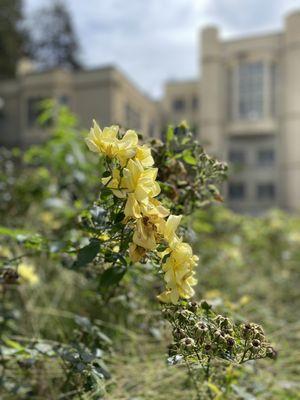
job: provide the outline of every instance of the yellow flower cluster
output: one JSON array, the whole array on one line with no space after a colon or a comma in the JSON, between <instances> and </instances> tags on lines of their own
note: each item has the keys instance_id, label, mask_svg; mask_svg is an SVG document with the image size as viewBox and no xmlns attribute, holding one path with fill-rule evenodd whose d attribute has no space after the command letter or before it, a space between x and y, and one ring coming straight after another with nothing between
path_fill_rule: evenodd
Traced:
<instances>
[{"instance_id":1,"label":"yellow flower cluster","mask_svg":"<svg viewBox=\"0 0 300 400\"><path fill-rule=\"evenodd\" d=\"M160 192L160 186L156 180L158 169L153 167L154 161L151 154L151 149L145 145L139 145L137 132L129 130L119 140L119 126L106 127L102 131L95 121L86 140L87 145L91 151L103 154L107 157L118 161L110 176L102 179L103 184L110 188L115 196L124 200L125 204L124 210L125 222L133 221L135 225L132 242L129 247L129 254L132 261L137 262L149 251L154 251L160 243L166 244L166 250L159 254L164 261L162 267L165 274L166 290L158 296L159 301L177 303L180 298L190 298L194 293L193 287L197 282L194 277L195 273L194 269L199 257L194 256L190 245L184 242L177 236L176 231L181 220L181 216L170 215L169 211L156 198Z\"/></svg>"}]
</instances>

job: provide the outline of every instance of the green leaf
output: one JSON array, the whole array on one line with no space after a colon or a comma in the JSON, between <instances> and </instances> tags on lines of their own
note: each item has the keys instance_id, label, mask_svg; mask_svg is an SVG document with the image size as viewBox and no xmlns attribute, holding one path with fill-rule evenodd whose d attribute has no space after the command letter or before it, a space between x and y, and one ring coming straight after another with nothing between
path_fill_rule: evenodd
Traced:
<instances>
[{"instance_id":1,"label":"green leaf","mask_svg":"<svg viewBox=\"0 0 300 400\"><path fill-rule=\"evenodd\" d=\"M215 395L214 400L218 400L222 398L223 394L223 393L216 385L211 382L208 382L207 385L209 388L214 394Z\"/></svg>"},{"instance_id":2,"label":"green leaf","mask_svg":"<svg viewBox=\"0 0 300 400\"><path fill-rule=\"evenodd\" d=\"M117 285L121 280L126 272L127 269L124 267L118 266L120 267L112 267L104 271L105 272L101 275L100 282L100 287L104 288Z\"/></svg>"},{"instance_id":3,"label":"green leaf","mask_svg":"<svg viewBox=\"0 0 300 400\"><path fill-rule=\"evenodd\" d=\"M159 252L162 252L167 249L167 245L165 244L161 244L163 243L159 244L156 250Z\"/></svg>"},{"instance_id":4,"label":"green leaf","mask_svg":"<svg viewBox=\"0 0 300 400\"><path fill-rule=\"evenodd\" d=\"M13 340L6 338L5 337L4 342L5 344L11 348L12 348L18 351L25 351L25 348L19 343Z\"/></svg>"},{"instance_id":5,"label":"green leaf","mask_svg":"<svg viewBox=\"0 0 300 400\"><path fill-rule=\"evenodd\" d=\"M211 310L212 306L212 305L209 304L206 300L202 300L201 303L201 308L205 310L207 312L209 312Z\"/></svg>"},{"instance_id":6,"label":"green leaf","mask_svg":"<svg viewBox=\"0 0 300 400\"><path fill-rule=\"evenodd\" d=\"M174 137L174 130L172 126L169 126L167 130L166 137L166 139L168 143L172 141Z\"/></svg>"},{"instance_id":7,"label":"green leaf","mask_svg":"<svg viewBox=\"0 0 300 400\"><path fill-rule=\"evenodd\" d=\"M121 212L117 214L116 214L114 218L114 222L117 223L118 223L124 220L125 216L126 215L122 212Z\"/></svg>"},{"instance_id":8,"label":"green leaf","mask_svg":"<svg viewBox=\"0 0 300 400\"><path fill-rule=\"evenodd\" d=\"M17 236L22 235L27 237L28 235L32 235L32 233L31 232L19 229L13 229L2 226L0 226L0 235L12 237L17 239Z\"/></svg>"},{"instance_id":9,"label":"green leaf","mask_svg":"<svg viewBox=\"0 0 300 400\"><path fill-rule=\"evenodd\" d=\"M93 238L89 241L91 242L86 246L80 249L78 253L76 262L74 263L74 267L80 268L86 265L92 261L94 260L94 259L97 255L100 249L100 241L97 239Z\"/></svg>"},{"instance_id":10,"label":"green leaf","mask_svg":"<svg viewBox=\"0 0 300 400\"><path fill-rule=\"evenodd\" d=\"M195 157L192 154L190 150L185 150L183 153L183 159L187 164L192 165L197 165L197 161Z\"/></svg>"},{"instance_id":11,"label":"green leaf","mask_svg":"<svg viewBox=\"0 0 300 400\"><path fill-rule=\"evenodd\" d=\"M111 176L111 172L109 171L105 171L102 175L103 178L108 177L110 177Z\"/></svg>"}]
</instances>

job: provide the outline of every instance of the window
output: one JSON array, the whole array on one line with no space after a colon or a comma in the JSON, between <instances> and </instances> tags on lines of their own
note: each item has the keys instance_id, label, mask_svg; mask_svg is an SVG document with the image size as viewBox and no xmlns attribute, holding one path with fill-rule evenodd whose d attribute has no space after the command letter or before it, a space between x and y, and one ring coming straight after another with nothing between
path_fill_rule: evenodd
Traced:
<instances>
[{"instance_id":1,"label":"window","mask_svg":"<svg viewBox=\"0 0 300 400\"><path fill-rule=\"evenodd\" d=\"M244 199L246 192L245 186L244 183L240 182L237 182L233 183L229 183L229 198L232 200L240 200Z\"/></svg>"},{"instance_id":2,"label":"window","mask_svg":"<svg viewBox=\"0 0 300 400\"><path fill-rule=\"evenodd\" d=\"M42 109L42 107L41 102L46 99L41 97L40 97L37 97L33 98L29 98L27 102L27 122L29 127L34 127L32 126L36 125L38 117L40 116Z\"/></svg>"},{"instance_id":3,"label":"window","mask_svg":"<svg viewBox=\"0 0 300 400\"><path fill-rule=\"evenodd\" d=\"M173 101L173 110L176 111L181 111L185 110L185 101L182 99L180 98L178 98Z\"/></svg>"},{"instance_id":4,"label":"window","mask_svg":"<svg viewBox=\"0 0 300 400\"><path fill-rule=\"evenodd\" d=\"M69 96L65 95L61 95L59 98L59 104L63 106L68 106L70 102L70 100Z\"/></svg>"},{"instance_id":5,"label":"window","mask_svg":"<svg viewBox=\"0 0 300 400\"><path fill-rule=\"evenodd\" d=\"M192 99L192 109L194 110L198 110L199 106L199 102L198 97L194 96Z\"/></svg>"},{"instance_id":6,"label":"window","mask_svg":"<svg viewBox=\"0 0 300 400\"><path fill-rule=\"evenodd\" d=\"M270 200L274 199L275 195L275 185L272 183L265 183L261 184L258 184L257 187L257 198L260 200Z\"/></svg>"},{"instance_id":7,"label":"window","mask_svg":"<svg viewBox=\"0 0 300 400\"><path fill-rule=\"evenodd\" d=\"M274 150L272 149L261 149L263 150L259 150L257 154L257 160L259 165L267 166L268 165L272 165L274 162L275 157Z\"/></svg>"},{"instance_id":8,"label":"window","mask_svg":"<svg viewBox=\"0 0 300 400\"><path fill-rule=\"evenodd\" d=\"M263 117L263 105L264 73L263 62L257 62L255 63L244 63L239 66L238 85L238 110L239 118L251 120L258 119Z\"/></svg>"},{"instance_id":9,"label":"window","mask_svg":"<svg viewBox=\"0 0 300 400\"><path fill-rule=\"evenodd\" d=\"M229 155L229 161L234 164L245 164L246 160L246 159L244 151L240 150L230 150Z\"/></svg>"}]
</instances>

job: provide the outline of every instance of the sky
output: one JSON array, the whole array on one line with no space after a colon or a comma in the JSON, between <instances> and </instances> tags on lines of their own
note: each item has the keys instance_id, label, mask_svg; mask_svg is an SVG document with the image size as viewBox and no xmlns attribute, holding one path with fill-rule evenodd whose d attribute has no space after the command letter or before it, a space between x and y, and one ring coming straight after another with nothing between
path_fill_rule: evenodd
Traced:
<instances>
[{"instance_id":1,"label":"sky","mask_svg":"<svg viewBox=\"0 0 300 400\"><path fill-rule=\"evenodd\" d=\"M283 25L283 18L286 13L300 8L300 0L63 0L70 10L81 46L81 59L87 67L95 67L110 64L117 65L134 82L145 92L156 98L162 95L164 82L168 80L192 79L198 76L199 44L199 30L208 25L217 25L220 30L221 37L231 38L254 33L266 32L279 30ZM50 4L51 0L25 0L25 11L28 15L44 5Z\"/></svg>"}]
</instances>

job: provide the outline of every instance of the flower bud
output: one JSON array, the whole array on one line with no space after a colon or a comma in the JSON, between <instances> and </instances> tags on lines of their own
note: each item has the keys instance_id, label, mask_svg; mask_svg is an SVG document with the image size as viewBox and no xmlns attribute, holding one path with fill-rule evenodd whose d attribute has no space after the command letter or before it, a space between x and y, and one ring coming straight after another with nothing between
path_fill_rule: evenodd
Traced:
<instances>
[{"instance_id":1,"label":"flower bud","mask_svg":"<svg viewBox=\"0 0 300 400\"><path fill-rule=\"evenodd\" d=\"M183 348L189 349L193 347L194 347L195 343L195 342L192 338L188 337L181 339L180 343Z\"/></svg>"},{"instance_id":2,"label":"flower bud","mask_svg":"<svg viewBox=\"0 0 300 400\"><path fill-rule=\"evenodd\" d=\"M252 352L257 352L259 351L261 347L261 343L260 340L256 339L253 339L251 343L251 346L250 347Z\"/></svg>"},{"instance_id":3,"label":"flower bud","mask_svg":"<svg viewBox=\"0 0 300 400\"><path fill-rule=\"evenodd\" d=\"M208 327L206 323L201 321L200 321L195 324L196 335L200 337L205 335L208 330Z\"/></svg>"},{"instance_id":4,"label":"flower bud","mask_svg":"<svg viewBox=\"0 0 300 400\"><path fill-rule=\"evenodd\" d=\"M173 337L177 340L179 340L185 337L186 335L183 329L179 328L175 328L173 331Z\"/></svg>"},{"instance_id":5,"label":"flower bud","mask_svg":"<svg viewBox=\"0 0 300 400\"><path fill-rule=\"evenodd\" d=\"M211 353L213 349L213 347L211 343L206 343L203 348L204 352L208 354L209 353Z\"/></svg>"},{"instance_id":6,"label":"flower bud","mask_svg":"<svg viewBox=\"0 0 300 400\"><path fill-rule=\"evenodd\" d=\"M268 347L266 351L266 355L267 357L272 359L276 359L278 354L276 350L272 347L270 347L272 346Z\"/></svg>"},{"instance_id":7,"label":"flower bud","mask_svg":"<svg viewBox=\"0 0 300 400\"><path fill-rule=\"evenodd\" d=\"M226 342L228 347L231 348L235 345L235 339L231 336L228 335L226 338Z\"/></svg>"},{"instance_id":8,"label":"flower bud","mask_svg":"<svg viewBox=\"0 0 300 400\"><path fill-rule=\"evenodd\" d=\"M193 301L189 302L189 308L191 312L195 313L197 311L198 307L198 306L197 302Z\"/></svg>"}]
</instances>

